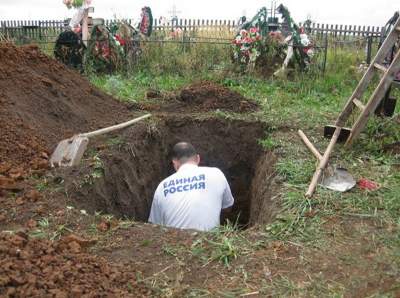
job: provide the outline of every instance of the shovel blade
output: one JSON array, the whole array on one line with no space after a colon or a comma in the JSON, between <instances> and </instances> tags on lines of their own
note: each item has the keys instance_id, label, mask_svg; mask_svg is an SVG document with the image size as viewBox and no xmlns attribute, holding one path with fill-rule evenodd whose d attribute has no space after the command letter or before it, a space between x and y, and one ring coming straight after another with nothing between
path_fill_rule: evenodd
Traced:
<instances>
[{"instance_id":1,"label":"shovel blade","mask_svg":"<svg viewBox=\"0 0 400 298\"><path fill-rule=\"evenodd\" d=\"M78 165L87 147L89 140L87 137L75 136L71 138L61 141L57 146L50 159L51 166L56 167L66 167Z\"/></svg>"},{"instance_id":2,"label":"shovel blade","mask_svg":"<svg viewBox=\"0 0 400 298\"><path fill-rule=\"evenodd\" d=\"M333 169L328 169L325 174L326 174L323 178L321 184L324 187L328 189L340 192L345 192L353 188L356 184L356 182L352 176L346 169L342 168L334 168L336 169L331 168Z\"/></svg>"}]
</instances>

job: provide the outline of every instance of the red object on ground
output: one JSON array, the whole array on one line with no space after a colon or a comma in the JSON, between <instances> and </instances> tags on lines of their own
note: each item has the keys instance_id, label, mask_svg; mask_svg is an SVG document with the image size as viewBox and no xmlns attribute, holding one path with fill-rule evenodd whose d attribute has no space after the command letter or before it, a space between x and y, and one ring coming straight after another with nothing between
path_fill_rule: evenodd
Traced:
<instances>
[{"instance_id":1,"label":"red object on ground","mask_svg":"<svg viewBox=\"0 0 400 298\"><path fill-rule=\"evenodd\" d=\"M370 180L365 178L361 178L358 182L358 187L359 185L360 189L373 191L373 190L377 190L379 188L379 184Z\"/></svg>"}]
</instances>

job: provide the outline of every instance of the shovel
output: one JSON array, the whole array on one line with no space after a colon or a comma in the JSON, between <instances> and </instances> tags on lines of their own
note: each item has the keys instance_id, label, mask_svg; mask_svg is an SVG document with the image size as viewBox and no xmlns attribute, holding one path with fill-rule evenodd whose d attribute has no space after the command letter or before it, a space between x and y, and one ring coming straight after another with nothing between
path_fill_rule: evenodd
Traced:
<instances>
[{"instance_id":1,"label":"shovel","mask_svg":"<svg viewBox=\"0 0 400 298\"><path fill-rule=\"evenodd\" d=\"M348 191L356 185L356 181L354 179L346 169L342 168L336 168L329 166L326 170L324 174L323 178L321 182L321 185L331 190L342 192ZM298 133L305 144L317 159L320 160L322 159L322 155L320 153L312 144L301 130L299 130Z\"/></svg>"},{"instance_id":2,"label":"shovel","mask_svg":"<svg viewBox=\"0 0 400 298\"><path fill-rule=\"evenodd\" d=\"M356 185L356 181L346 169L337 167L335 168L329 167L331 168L328 168L323 177L321 183L322 186L328 189L341 192L345 192L351 189Z\"/></svg>"},{"instance_id":3,"label":"shovel","mask_svg":"<svg viewBox=\"0 0 400 298\"><path fill-rule=\"evenodd\" d=\"M86 149L89 142L89 138L97 136L121 129L125 128L135 123L145 119L151 116L151 114L147 114L140 117L123 123L91 132L75 135L68 139L62 140L57 146L50 159L50 163L52 167L58 166L60 167L64 166L65 167L78 165Z\"/></svg>"}]
</instances>

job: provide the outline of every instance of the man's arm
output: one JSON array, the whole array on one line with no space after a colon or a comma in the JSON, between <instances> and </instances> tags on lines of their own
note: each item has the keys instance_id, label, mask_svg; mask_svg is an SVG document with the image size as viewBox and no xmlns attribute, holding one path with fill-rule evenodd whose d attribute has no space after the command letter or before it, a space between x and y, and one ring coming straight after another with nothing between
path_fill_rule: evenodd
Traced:
<instances>
[{"instance_id":1,"label":"man's arm","mask_svg":"<svg viewBox=\"0 0 400 298\"><path fill-rule=\"evenodd\" d=\"M150 214L148 221L151 223L158 224L162 224L162 214L161 209L159 203L159 199L160 185L155 192L152 203Z\"/></svg>"},{"instance_id":2,"label":"man's arm","mask_svg":"<svg viewBox=\"0 0 400 298\"><path fill-rule=\"evenodd\" d=\"M221 209L226 209L230 207L234 204L234 199L232 195L230 187L228 181L227 181L225 176L223 176L225 183L225 188L223 194L222 205ZM226 212L229 212L231 210L226 210Z\"/></svg>"}]
</instances>

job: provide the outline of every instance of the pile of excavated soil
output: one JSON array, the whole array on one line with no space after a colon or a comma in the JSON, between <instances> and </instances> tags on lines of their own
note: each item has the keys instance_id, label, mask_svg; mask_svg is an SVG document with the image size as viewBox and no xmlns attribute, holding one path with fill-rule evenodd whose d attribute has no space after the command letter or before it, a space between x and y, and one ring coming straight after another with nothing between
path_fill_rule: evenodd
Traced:
<instances>
[{"instance_id":1,"label":"pile of excavated soil","mask_svg":"<svg viewBox=\"0 0 400 298\"><path fill-rule=\"evenodd\" d=\"M179 98L183 103L197 107L202 110L210 110L219 109L237 112L247 112L256 110L258 106L253 102L245 98L240 94L220 85L210 82L201 82L189 86L181 90Z\"/></svg>"},{"instance_id":2,"label":"pile of excavated soil","mask_svg":"<svg viewBox=\"0 0 400 298\"><path fill-rule=\"evenodd\" d=\"M160 103L143 104L135 105L139 108L145 110L168 112L204 112L216 110L220 110L239 113L253 112L259 109L258 104L253 101L242 96L242 95L223 86L209 81L202 81L204 82L195 83L186 87L174 94L163 94L155 90L149 90L147 93L147 98L152 100L162 98L167 99Z\"/></svg>"},{"instance_id":3,"label":"pile of excavated soil","mask_svg":"<svg viewBox=\"0 0 400 298\"><path fill-rule=\"evenodd\" d=\"M21 170L32 169L39 169L46 167L48 155L59 141L76 133L89 131L101 127L114 124L128 118L130 113L126 106L98 90L79 74L40 52L36 46L17 47L6 43L0 43L0 189L9 187L5 179L17 175L21 176ZM17 174L10 174L8 170L17 168Z\"/></svg>"},{"instance_id":4,"label":"pile of excavated soil","mask_svg":"<svg viewBox=\"0 0 400 298\"><path fill-rule=\"evenodd\" d=\"M108 263L105 259L82 252L85 246L91 243L81 238L72 235L56 242L52 242L42 239L30 239L23 232L16 235L0 234L0 296L5 297L121 297L139 297L150 296L150 291L142 285L137 283L135 273L130 267Z\"/></svg>"}]
</instances>

